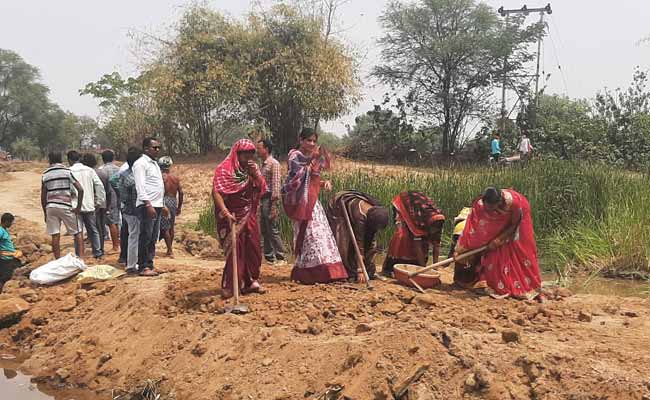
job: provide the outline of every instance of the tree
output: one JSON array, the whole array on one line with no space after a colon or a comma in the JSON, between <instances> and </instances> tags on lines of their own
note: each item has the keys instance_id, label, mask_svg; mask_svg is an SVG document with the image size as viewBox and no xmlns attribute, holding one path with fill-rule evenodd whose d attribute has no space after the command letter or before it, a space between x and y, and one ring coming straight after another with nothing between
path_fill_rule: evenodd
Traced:
<instances>
[{"instance_id":1,"label":"tree","mask_svg":"<svg viewBox=\"0 0 650 400\"><path fill-rule=\"evenodd\" d=\"M28 161L39 156L40 150L36 143L31 139L22 137L16 140L11 146L12 151L14 155L24 161Z\"/></svg>"},{"instance_id":2,"label":"tree","mask_svg":"<svg viewBox=\"0 0 650 400\"><path fill-rule=\"evenodd\" d=\"M20 137L32 135L34 130L38 128L37 124L52 110L53 106L48 99L49 88L39 82L40 76L38 69L27 63L16 53L8 50L0 49L0 145L7 146Z\"/></svg>"},{"instance_id":3,"label":"tree","mask_svg":"<svg viewBox=\"0 0 650 400\"><path fill-rule=\"evenodd\" d=\"M334 119L347 112L359 100L359 83L356 63L353 55L343 44L331 36L326 36L327 19L320 14L302 13L298 8L283 4L274 6L269 12L260 12L252 15L249 22L252 38L250 63L255 72L249 97L251 109L259 110L259 117L267 124L280 151L285 152L296 142L299 131L304 125L317 126L320 121Z\"/></svg>"},{"instance_id":4,"label":"tree","mask_svg":"<svg viewBox=\"0 0 650 400\"><path fill-rule=\"evenodd\" d=\"M473 0L421 0L411 4L396 2L390 3L380 19L386 34L379 40L383 64L374 68L373 75L398 90L406 93L405 100L412 103L417 116L430 120L430 125L439 126L442 132L442 151L446 154L453 152L468 122L473 119L484 119L492 110L493 103L492 94L496 85L500 83L504 73L510 77L509 86L515 86L518 78L513 72L518 71L533 57L527 46L536 41L543 33L543 27L538 24L523 28L524 17L511 17L506 28L493 9L482 3L478 4ZM503 60L507 55L508 61L504 68Z\"/></svg>"}]
</instances>

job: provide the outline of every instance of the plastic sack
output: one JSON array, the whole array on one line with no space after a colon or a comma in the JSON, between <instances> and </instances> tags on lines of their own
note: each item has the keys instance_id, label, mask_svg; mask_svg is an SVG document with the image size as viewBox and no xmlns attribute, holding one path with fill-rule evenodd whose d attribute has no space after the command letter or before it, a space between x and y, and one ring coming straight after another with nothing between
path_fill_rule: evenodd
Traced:
<instances>
[{"instance_id":1,"label":"plastic sack","mask_svg":"<svg viewBox=\"0 0 650 400\"><path fill-rule=\"evenodd\" d=\"M82 284L88 284L100 281L108 280L117 278L126 274L127 273L109 265L96 265L89 267L84 271L79 274L76 279L76 282Z\"/></svg>"},{"instance_id":2,"label":"plastic sack","mask_svg":"<svg viewBox=\"0 0 650 400\"><path fill-rule=\"evenodd\" d=\"M86 269L86 265L83 260L71 253L70 253L65 256L53 261L47 263L33 270L30 274L30 281L44 285L50 285L66 279Z\"/></svg>"}]
</instances>

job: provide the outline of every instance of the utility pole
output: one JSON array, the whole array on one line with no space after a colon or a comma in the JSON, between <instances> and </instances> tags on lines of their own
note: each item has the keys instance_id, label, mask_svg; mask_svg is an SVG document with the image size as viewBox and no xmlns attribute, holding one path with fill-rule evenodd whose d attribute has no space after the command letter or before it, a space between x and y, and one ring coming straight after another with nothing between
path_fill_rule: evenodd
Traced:
<instances>
[{"instance_id":1,"label":"utility pole","mask_svg":"<svg viewBox=\"0 0 650 400\"><path fill-rule=\"evenodd\" d=\"M549 2L544 8L533 8L529 9L526 5L519 9L505 9L502 5L498 10L498 12L501 16L506 18L505 25L506 31L508 24L508 16L511 14L523 14L527 16L529 13L540 12L540 23L543 23L545 13L551 14L552 10ZM501 111L501 130L505 131L505 123L507 115L506 104L506 91L507 79L506 75L507 67L507 54L504 59L503 72L502 92ZM534 101L535 113L536 114L538 102L540 60L542 37L538 38L537 55L537 61L535 79L536 79L535 88L535 97Z\"/></svg>"}]
</instances>

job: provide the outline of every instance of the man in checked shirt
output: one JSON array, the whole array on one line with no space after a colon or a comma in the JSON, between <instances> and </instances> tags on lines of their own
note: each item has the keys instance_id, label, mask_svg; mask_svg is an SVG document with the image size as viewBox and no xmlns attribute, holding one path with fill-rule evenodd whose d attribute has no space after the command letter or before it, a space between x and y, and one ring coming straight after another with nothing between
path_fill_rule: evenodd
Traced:
<instances>
[{"instance_id":1,"label":"man in checked shirt","mask_svg":"<svg viewBox=\"0 0 650 400\"><path fill-rule=\"evenodd\" d=\"M272 264L276 261L281 262L285 260L284 254L285 252L278 226L278 215L281 185L281 171L279 162L272 155L272 150L273 146L271 140L260 140L257 144L257 152L262 162L261 172L267 183L267 192L262 195L261 202L261 232L263 237L264 249L264 253L267 263Z\"/></svg>"}]
</instances>

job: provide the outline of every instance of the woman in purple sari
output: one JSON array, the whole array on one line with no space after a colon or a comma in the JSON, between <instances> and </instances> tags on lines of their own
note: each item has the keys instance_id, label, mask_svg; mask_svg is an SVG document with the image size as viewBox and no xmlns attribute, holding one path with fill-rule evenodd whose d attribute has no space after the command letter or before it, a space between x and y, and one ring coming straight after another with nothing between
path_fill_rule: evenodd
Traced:
<instances>
[{"instance_id":1,"label":"woman in purple sari","mask_svg":"<svg viewBox=\"0 0 650 400\"><path fill-rule=\"evenodd\" d=\"M293 221L294 241L294 253L296 257L296 262L292 271L291 279L305 284L324 283L347 279L348 275L344 266L336 243L323 208L318 199L321 188L330 191L332 182L321 180L320 172L330 168L330 161L327 153L317 145L318 135L315 130L306 127L301 131L299 148L289 152L289 173L285 184L282 190L284 210Z\"/></svg>"}]
</instances>

